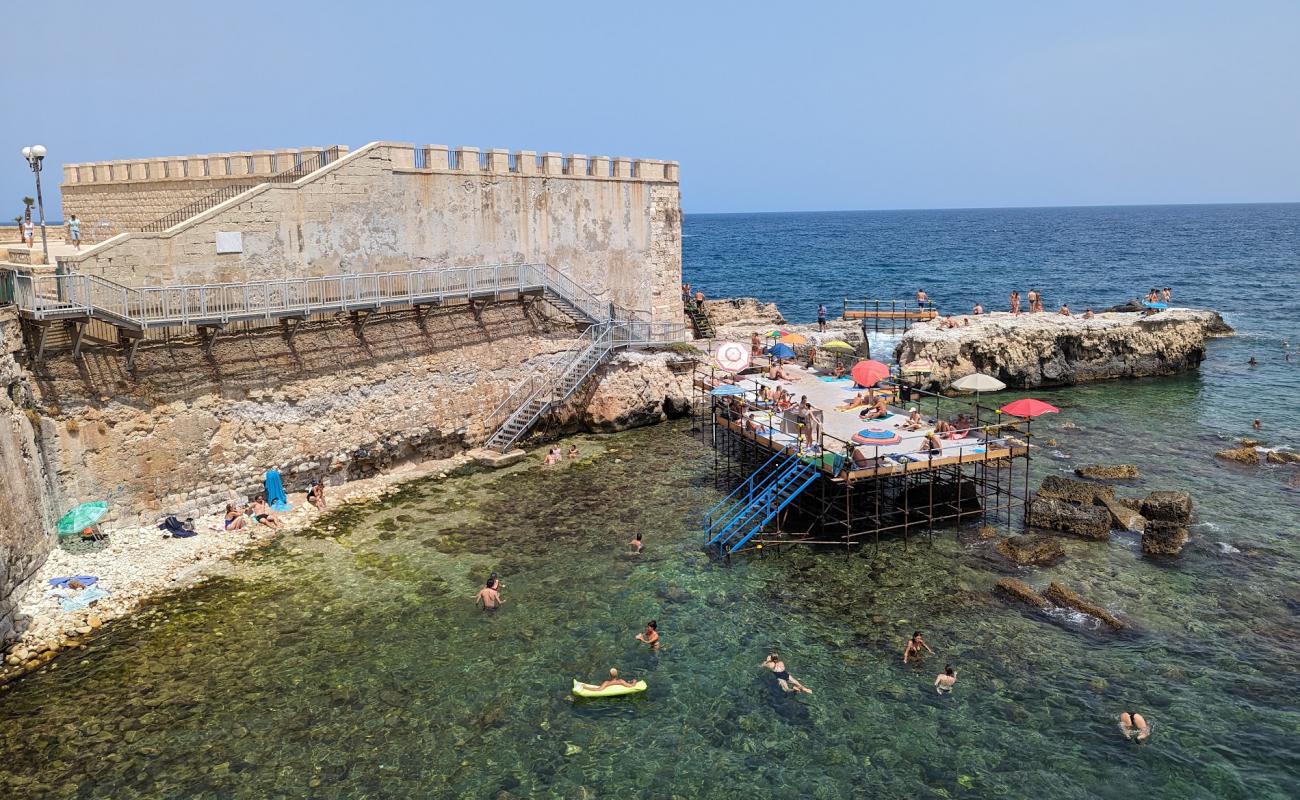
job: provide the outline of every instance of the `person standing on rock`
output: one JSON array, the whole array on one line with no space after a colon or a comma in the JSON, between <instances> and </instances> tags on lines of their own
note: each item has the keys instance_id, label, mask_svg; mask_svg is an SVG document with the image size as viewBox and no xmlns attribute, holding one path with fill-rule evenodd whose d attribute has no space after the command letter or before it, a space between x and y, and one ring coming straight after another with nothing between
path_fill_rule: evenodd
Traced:
<instances>
[{"instance_id":1,"label":"person standing on rock","mask_svg":"<svg viewBox=\"0 0 1300 800\"><path fill-rule=\"evenodd\" d=\"M827 316L827 307L823 304L819 304L817 311L817 321L820 331L824 332L826 330Z\"/></svg>"},{"instance_id":2,"label":"person standing on rock","mask_svg":"<svg viewBox=\"0 0 1300 800\"><path fill-rule=\"evenodd\" d=\"M1021 312L1020 309L1021 300L1019 290L1013 290L1010 294L1010 313L1014 316L1019 316Z\"/></svg>"},{"instance_id":3,"label":"person standing on rock","mask_svg":"<svg viewBox=\"0 0 1300 800\"><path fill-rule=\"evenodd\" d=\"M1034 289L1029 289L1026 294L1026 299L1029 313L1033 313L1037 311L1038 295Z\"/></svg>"}]
</instances>

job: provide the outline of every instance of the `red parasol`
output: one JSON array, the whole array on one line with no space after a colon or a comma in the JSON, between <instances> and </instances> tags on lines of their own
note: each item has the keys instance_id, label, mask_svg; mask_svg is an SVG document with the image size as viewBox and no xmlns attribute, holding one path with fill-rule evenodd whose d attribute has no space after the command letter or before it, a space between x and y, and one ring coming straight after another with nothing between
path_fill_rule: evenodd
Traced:
<instances>
[{"instance_id":1,"label":"red parasol","mask_svg":"<svg viewBox=\"0 0 1300 800\"><path fill-rule=\"evenodd\" d=\"M885 364L878 361L867 359L859 362L852 367L851 376L860 387L869 387L888 377L891 369Z\"/></svg>"},{"instance_id":2,"label":"red parasol","mask_svg":"<svg viewBox=\"0 0 1300 800\"><path fill-rule=\"evenodd\" d=\"M1026 418L1032 418L1047 413L1056 413L1060 410L1045 402L1031 398L1026 398L1009 403L1002 407L999 411L1011 415Z\"/></svg>"}]
</instances>

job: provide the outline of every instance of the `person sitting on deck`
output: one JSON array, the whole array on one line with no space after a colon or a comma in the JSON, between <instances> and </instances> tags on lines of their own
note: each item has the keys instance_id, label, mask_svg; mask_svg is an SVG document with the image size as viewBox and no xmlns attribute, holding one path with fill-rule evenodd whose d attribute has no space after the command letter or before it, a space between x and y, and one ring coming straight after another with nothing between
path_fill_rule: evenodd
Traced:
<instances>
[{"instance_id":1,"label":"person sitting on deck","mask_svg":"<svg viewBox=\"0 0 1300 800\"><path fill-rule=\"evenodd\" d=\"M783 389L778 389L776 401L776 405L779 410L784 411L788 410L794 405L793 396L791 393Z\"/></svg>"},{"instance_id":2,"label":"person sitting on deck","mask_svg":"<svg viewBox=\"0 0 1300 800\"><path fill-rule=\"evenodd\" d=\"M589 691L601 691L612 686L622 686L631 688L636 686L636 682L621 678L620 679L617 668L611 668L609 672L610 678L597 685L589 684L581 684L583 688Z\"/></svg>"},{"instance_id":3,"label":"person sitting on deck","mask_svg":"<svg viewBox=\"0 0 1300 800\"><path fill-rule=\"evenodd\" d=\"M938 420L935 424L934 433L942 438L956 439L962 437L957 434L956 428L952 424L945 420Z\"/></svg>"},{"instance_id":4,"label":"person sitting on deck","mask_svg":"<svg viewBox=\"0 0 1300 800\"><path fill-rule=\"evenodd\" d=\"M920 413L918 408L914 406L908 409L909 414L907 419L901 427L905 430L914 431L918 430L924 426L925 422Z\"/></svg>"},{"instance_id":5,"label":"person sitting on deck","mask_svg":"<svg viewBox=\"0 0 1300 800\"><path fill-rule=\"evenodd\" d=\"M843 376L847 373L842 363L837 362L834 368L832 373L834 378L839 379L843 378Z\"/></svg>"},{"instance_id":6,"label":"person sitting on deck","mask_svg":"<svg viewBox=\"0 0 1300 800\"><path fill-rule=\"evenodd\" d=\"M785 380L783 381L794 380L790 376L784 369L780 360L775 360L769 365L768 378L774 380Z\"/></svg>"},{"instance_id":7,"label":"person sitting on deck","mask_svg":"<svg viewBox=\"0 0 1300 800\"><path fill-rule=\"evenodd\" d=\"M872 406L859 414L860 419L877 419L887 417L890 413L884 397L876 397Z\"/></svg>"},{"instance_id":8,"label":"person sitting on deck","mask_svg":"<svg viewBox=\"0 0 1300 800\"><path fill-rule=\"evenodd\" d=\"M920 448L918 452L926 453L933 456L942 454L943 446L942 441L933 430L925 434Z\"/></svg>"}]
</instances>

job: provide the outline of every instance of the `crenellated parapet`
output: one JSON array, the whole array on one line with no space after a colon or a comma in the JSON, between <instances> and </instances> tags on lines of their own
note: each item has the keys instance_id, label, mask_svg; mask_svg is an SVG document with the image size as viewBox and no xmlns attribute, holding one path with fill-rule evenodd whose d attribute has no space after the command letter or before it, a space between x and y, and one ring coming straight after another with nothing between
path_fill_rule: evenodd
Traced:
<instances>
[{"instance_id":1,"label":"crenellated parapet","mask_svg":"<svg viewBox=\"0 0 1300 800\"><path fill-rule=\"evenodd\" d=\"M315 158L328 148L315 147L252 151L64 164L62 190L87 184L108 184L168 181L194 181L234 179L252 176L271 176L297 168L303 161ZM346 145L337 145L339 152L346 153L348 149Z\"/></svg>"},{"instance_id":2,"label":"crenellated parapet","mask_svg":"<svg viewBox=\"0 0 1300 800\"><path fill-rule=\"evenodd\" d=\"M412 172L481 174L583 178L614 180L677 183L679 164L675 161L604 156L590 156L578 153L540 152L530 150L482 149L475 147L451 147L439 144L384 143L389 149L395 170Z\"/></svg>"}]
</instances>

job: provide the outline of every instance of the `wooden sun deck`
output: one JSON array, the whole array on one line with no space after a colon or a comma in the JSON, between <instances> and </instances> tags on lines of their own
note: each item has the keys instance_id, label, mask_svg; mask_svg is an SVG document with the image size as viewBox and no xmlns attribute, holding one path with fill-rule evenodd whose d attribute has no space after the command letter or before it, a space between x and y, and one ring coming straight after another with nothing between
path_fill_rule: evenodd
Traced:
<instances>
[{"instance_id":1,"label":"wooden sun deck","mask_svg":"<svg viewBox=\"0 0 1300 800\"><path fill-rule=\"evenodd\" d=\"M939 315L937 309L914 309L887 310L865 309L844 309L843 318L847 320L876 319L903 320L911 320L922 321L934 319Z\"/></svg>"}]
</instances>

